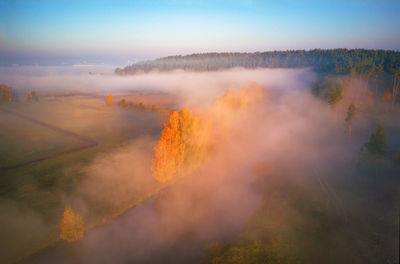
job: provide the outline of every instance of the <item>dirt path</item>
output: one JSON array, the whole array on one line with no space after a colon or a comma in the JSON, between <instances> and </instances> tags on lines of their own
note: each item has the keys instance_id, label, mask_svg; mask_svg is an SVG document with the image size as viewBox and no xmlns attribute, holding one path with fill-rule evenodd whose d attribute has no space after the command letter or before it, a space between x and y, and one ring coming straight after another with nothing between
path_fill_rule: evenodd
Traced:
<instances>
[{"instance_id":1,"label":"dirt path","mask_svg":"<svg viewBox=\"0 0 400 264\"><path fill-rule=\"evenodd\" d=\"M32 123L39 126L52 130L62 135L70 137L75 139L83 143L81 146L73 149L60 152L52 154L39 158L9 166L1 167L0 170L6 170L18 168L38 162L58 157L63 155L72 153L86 149L92 148L98 145L98 142L94 140L84 136L80 135L68 130L40 121L19 113L12 111L4 109L0 109L3 112L17 117L24 120Z\"/></svg>"}]
</instances>

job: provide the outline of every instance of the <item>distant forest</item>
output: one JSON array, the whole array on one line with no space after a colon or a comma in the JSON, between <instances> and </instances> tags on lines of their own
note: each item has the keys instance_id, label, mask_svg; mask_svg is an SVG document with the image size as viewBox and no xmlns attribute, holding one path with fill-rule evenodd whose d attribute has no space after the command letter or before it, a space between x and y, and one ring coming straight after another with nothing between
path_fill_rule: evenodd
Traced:
<instances>
[{"instance_id":1,"label":"distant forest","mask_svg":"<svg viewBox=\"0 0 400 264\"><path fill-rule=\"evenodd\" d=\"M393 74L399 71L400 67L400 52L388 50L344 49L332 49L326 50L320 49L308 50L310 51L301 50L246 53L210 53L186 55L170 56L153 60L139 62L121 69L117 68L115 72L121 75L129 74L144 73L156 70L164 72L179 69L194 71L215 71L237 67L241 67L251 69L259 67L262 68L293 68L310 67L317 71L329 73L345 74L354 73L365 75L369 75L380 72L387 72Z\"/></svg>"}]
</instances>

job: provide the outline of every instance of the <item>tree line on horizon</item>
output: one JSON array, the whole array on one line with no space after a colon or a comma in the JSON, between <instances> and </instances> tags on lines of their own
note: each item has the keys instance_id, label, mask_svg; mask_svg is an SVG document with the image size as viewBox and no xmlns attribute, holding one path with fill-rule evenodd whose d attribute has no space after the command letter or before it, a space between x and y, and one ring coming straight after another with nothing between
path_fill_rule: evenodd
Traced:
<instances>
[{"instance_id":1,"label":"tree line on horizon","mask_svg":"<svg viewBox=\"0 0 400 264\"><path fill-rule=\"evenodd\" d=\"M384 50L350 49L314 49L312 50L296 50L244 53L208 53L185 55L170 56L157 59L139 62L128 66L122 69L118 68L115 71L116 74L123 75L149 72L154 70L163 72L178 69L193 71L214 71L239 67L250 69L257 68L295 68L310 67L317 71L329 73L344 74L356 73L362 75L369 76L377 72L386 72L392 74L398 77L400 74L400 51Z\"/></svg>"}]
</instances>

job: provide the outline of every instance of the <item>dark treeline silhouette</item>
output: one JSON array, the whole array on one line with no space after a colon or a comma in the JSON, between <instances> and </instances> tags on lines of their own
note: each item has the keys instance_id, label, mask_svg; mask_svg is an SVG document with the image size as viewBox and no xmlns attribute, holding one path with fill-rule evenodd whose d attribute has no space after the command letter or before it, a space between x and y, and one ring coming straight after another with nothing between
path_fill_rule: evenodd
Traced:
<instances>
[{"instance_id":1,"label":"dark treeline silhouette","mask_svg":"<svg viewBox=\"0 0 400 264\"><path fill-rule=\"evenodd\" d=\"M170 56L153 60L139 62L121 69L117 68L115 72L120 75L141 73L149 72L153 70L164 71L171 71L176 69L180 69L192 71L213 71L238 67L248 68L250 69L259 67L268 68L292 68L311 67L317 71L342 74L356 73L361 75L370 76L375 73L380 72L386 72L394 74L400 70L400 52L396 51L386 50L346 49L315 49L310 51L303 50L243 53L210 53L186 55Z\"/></svg>"},{"instance_id":2,"label":"dark treeline silhouette","mask_svg":"<svg viewBox=\"0 0 400 264\"><path fill-rule=\"evenodd\" d=\"M165 107L160 107L156 105L146 105L141 102L136 103L132 101L128 101L122 98L118 104L118 105L126 109L132 109L142 111L165 113L170 113L174 110L173 109Z\"/></svg>"}]
</instances>

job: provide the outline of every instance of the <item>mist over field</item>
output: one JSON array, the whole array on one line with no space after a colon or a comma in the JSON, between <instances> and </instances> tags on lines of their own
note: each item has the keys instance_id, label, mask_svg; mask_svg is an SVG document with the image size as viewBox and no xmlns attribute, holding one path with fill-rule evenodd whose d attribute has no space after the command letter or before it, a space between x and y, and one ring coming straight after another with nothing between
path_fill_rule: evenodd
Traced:
<instances>
[{"instance_id":1,"label":"mist over field","mask_svg":"<svg viewBox=\"0 0 400 264\"><path fill-rule=\"evenodd\" d=\"M79 73L55 73L44 69L41 74L32 74L32 69L23 69L23 71L9 75L5 81L12 84L18 92L23 91L22 87L30 87L40 94L67 94L77 92L101 96L110 92L123 94L141 92L145 89L152 92L171 93L175 95L175 106L180 107L185 106L203 111L211 107L217 96L221 96L228 89L237 90L253 82L263 84L269 96L247 114L226 113L231 120L229 136L222 142L216 142L214 153L196 174L188 177L202 180L186 181L171 189L172 203L159 202L159 213L153 221L158 223L167 222L160 226L154 225L146 226L148 217L134 216L140 221L144 221L139 229L148 228L151 233L156 228L165 229L166 238L160 238L164 243L151 245L161 251L165 243L173 243L185 229L200 228L210 229L206 233L202 232L202 239L209 242L212 237L225 236L230 237L238 232L242 223L259 204L260 195L252 191L251 184L253 178L251 169L254 164L271 156L277 159L279 154L276 146L273 155L269 145L276 140L287 140L278 132L291 123L284 119L275 124L273 129L267 128L275 116L293 114L294 109L286 108L278 109L268 105L275 101L284 101L302 95L293 107L302 109L313 100L307 89L314 78L314 74L308 70L248 70L236 69L214 73L199 73L179 72L159 74L155 73L123 78L111 75L90 75ZM132 198L131 193L145 194L154 183L150 169L152 150L157 140L154 136L146 137L141 136L119 147L100 154L87 165L79 165L79 170L83 175L77 190L67 193L56 185L52 192L65 203L72 204L85 218L90 214L90 202L96 201L106 207L111 207L125 203ZM1 225L18 233L10 232L10 236L17 237L16 244L10 243L12 247L18 247L19 243L23 243L25 234L46 228L45 219L19 205L4 200L1 207L5 215L10 215L10 219L28 219L29 225L24 221ZM58 117L47 111L43 111L39 119L50 120ZM196 200L196 194L201 197L216 195L215 199L208 198L205 204ZM218 225L225 225L224 229L215 230L213 221L220 221L226 219ZM118 240L126 235L125 231L111 235ZM73 119L69 121L69 127L82 126ZM37 195L45 195L46 191L34 188ZM142 127L146 122L155 122L137 119L132 122L139 122ZM114 243L113 239L108 238L101 243ZM72 168L66 168L61 172L67 175ZM181 214L179 222L170 218ZM97 252L95 241L89 244ZM197 213L189 212L194 205ZM269 130L268 137L260 136ZM208 222L202 220L212 215ZM127 122L120 118L117 122ZM275 109L270 113L267 108ZM286 148L278 142L282 149ZM222 184L223 189L217 191ZM99 256L96 252L92 257ZM247 197L243 201L240 197ZM121 257L128 253L123 252ZM92 122L98 122L90 118Z\"/></svg>"},{"instance_id":2,"label":"mist over field","mask_svg":"<svg viewBox=\"0 0 400 264\"><path fill-rule=\"evenodd\" d=\"M354 154L349 154L350 147L342 142L341 131L335 131L334 122L327 121L331 114L327 107L313 98L306 88L312 74L307 71L300 71L302 78L290 71L255 71L254 76L248 71L233 71L237 80L256 80L272 86L266 98L243 114L233 112L228 114L231 119L229 134L221 141L216 142L215 149L206 162L195 172L178 181L175 185L162 192L154 199L123 217L120 222L113 223L110 227L94 232L84 241L83 262L107 263L113 261L124 263L193 263L203 254L205 246L214 241L225 241L236 237L245 221L261 203L261 194L255 186L256 178L253 167L259 163L267 162L271 167L271 171L266 171L264 177L271 177L275 174L294 173L289 177L294 181L302 181L306 178L315 177L309 172L343 163L345 159L355 159ZM198 89L208 82L219 82L219 78L228 77L228 72L218 74L202 74L195 79L200 86L190 86ZM125 166L113 167L112 156L95 165L108 172L111 165L118 176ZM108 173L110 182L115 182L113 173ZM203 89L202 95L216 92ZM227 87L241 87L239 82ZM282 86L276 85L277 78ZM178 75L169 78L182 78ZM330 137L338 134L338 138Z\"/></svg>"},{"instance_id":3,"label":"mist over field","mask_svg":"<svg viewBox=\"0 0 400 264\"><path fill-rule=\"evenodd\" d=\"M32 66L25 66L21 67L0 67L0 77L3 82L10 85L20 93L25 93L35 89L39 94L86 93L104 96L110 93L118 95L134 92L158 92L173 93L179 97L180 105L187 104L191 107L201 108L203 103L209 103L217 96L223 93L226 89L237 88L245 83L256 82L269 87L268 89L294 89L303 89L313 81L315 74L306 69L275 69L267 70L263 69L249 70L238 68L226 71L204 73L188 72L177 70L172 73L159 73L155 72L121 78L113 73L114 68L110 66L90 66L84 67L60 66L56 67Z\"/></svg>"},{"instance_id":4,"label":"mist over field","mask_svg":"<svg viewBox=\"0 0 400 264\"><path fill-rule=\"evenodd\" d=\"M112 74L102 66L101 73L90 74L85 70L63 67L20 67L1 70L0 81L11 85L18 95L34 89L41 98L36 105L24 104L32 109L35 119L59 122L63 128L77 130L103 145L104 138L114 138L124 135L127 139L93 154L90 159L60 168L60 179L46 180L40 173L32 182L19 187L13 178L12 185L21 196L19 203L6 198L0 201L1 226L7 246L2 254L11 256L19 248L35 244L28 234L39 237L46 232L57 233L52 226L60 220L62 207L51 212L41 206L33 205L34 210L24 204L24 195L53 199L60 205L69 204L92 227L102 223L99 227L89 229L82 241L69 245L60 244L54 249L46 250L23 263L100 263L195 263L201 260L209 245L214 242L226 243L239 237L245 225L264 204L267 196L271 204L271 234L278 231L287 236L297 236L293 214L301 221L306 217L304 212L287 199L304 197L296 188L308 193L310 208L315 201L328 199L315 207L328 211L339 224L338 233L349 227L348 219L352 213L369 207L363 202L354 202L353 190L341 182L346 177L353 181L352 174L358 161L360 149L374 131L376 125L384 119L390 141L398 145L398 124L390 114L383 119L375 112L384 106L368 99L367 84L362 78L353 78L345 82L343 98L334 108L313 93L313 88L318 80L316 73L310 69L235 69L212 72L190 72L179 70L166 73L154 72L123 77ZM116 100L113 106L106 105L105 96L111 93L117 99L136 95L144 102L164 104L163 97L177 110L185 107L206 117L209 123L210 147L203 162L194 170L166 185L158 184L152 175L152 160L163 123L169 116L123 109ZM350 103L357 103L357 118L353 125L353 136L349 139L343 124ZM323 239L329 245L343 242L343 248L354 237L338 237L328 232ZM324 181L339 182L339 188L333 191ZM54 96L65 96L60 103L52 100ZM254 87L262 89L263 93L252 95ZM123 214L131 205L133 200L137 207ZM120 216L108 222L109 214ZM232 99L227 91L234 91ZM243 102L245 107L235 108Z\"/></svg>"}]
</instances>

